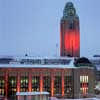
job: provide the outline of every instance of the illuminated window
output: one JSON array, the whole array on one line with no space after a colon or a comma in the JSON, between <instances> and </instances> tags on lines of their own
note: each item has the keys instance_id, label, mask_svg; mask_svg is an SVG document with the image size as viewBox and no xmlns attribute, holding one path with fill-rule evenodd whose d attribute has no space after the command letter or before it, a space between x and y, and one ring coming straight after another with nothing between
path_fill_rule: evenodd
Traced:
<instances>
[{"instance_id":1,"label":"illuminated window","mask_svg":"<svg viewBox=\"0 0 100 100\"><path fill-rule=\"evenodd\" d=\"M21 85L21 92L27 92L28 90L28 73L24 73L21 77L20 83Z\"/></svg>"},{"instance_id":2,"label":"illuminated window","mask_svg":"<svg viewBox=\"0 0 100 100\"><path fill-rule=\"evenodd\" d=\"M0 76L0 95L4 96L4 83L5 85L4 77L2 76Z\"/></svg>"},{"instance_id":3,"label":"illuminated window","mask_svg":"<svg viewBox=\"0 0 100 100\"><path fill-rule=\"evenodd\" d=\"M40 89L39 90L40 86L40 76L32 76L32 91L34 92L35 91L39 91Z\"/></svg>"},{"instance_id":4,"label":"illuminated window","mask_svg":"<svg viewBox=\"0 0 100 100\"><path fill-rule=\"evenodd\" d=\"M80 76L80 90L81 94L86 95L88 92L88 76L87 76L83 75L85 76Z\"/></svg>"},{"instance_id":5,"label":"illuminated window","mask_svg":"<svg viewBox=\"0 0 100 100\"><path fill-rule=\"evenodd\" d=\"M8 81L8 89L9 87L8 91L8 95L11 96L15 96L16 94L16 90L17 86L16 81L16 77L14 76L9 76Z\"/></svg>"}]
</instances>

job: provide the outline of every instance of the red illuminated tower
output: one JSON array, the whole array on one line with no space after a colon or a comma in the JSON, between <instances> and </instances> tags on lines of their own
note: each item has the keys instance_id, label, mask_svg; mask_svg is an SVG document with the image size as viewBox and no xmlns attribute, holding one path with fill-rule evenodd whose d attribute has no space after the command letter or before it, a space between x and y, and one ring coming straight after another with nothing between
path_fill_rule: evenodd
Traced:
<instances>
[{"instance_id":1,"label":"red illuminated tower","mask_svg":"<svg viewBox=\"0 0 100 100\"><path fill-rule=\"evenodd\" d=\"M65 6L63 13L63 17L62 17L60 25L61 25L61 29L60 32L61 30L60 35L61 33L60 40L60 55L63 56L78 57L80 57L80 33L79 22L79 18L77 14L76 15L76 11L72 2L68 2Z\"/></svg>"}]
</instances>

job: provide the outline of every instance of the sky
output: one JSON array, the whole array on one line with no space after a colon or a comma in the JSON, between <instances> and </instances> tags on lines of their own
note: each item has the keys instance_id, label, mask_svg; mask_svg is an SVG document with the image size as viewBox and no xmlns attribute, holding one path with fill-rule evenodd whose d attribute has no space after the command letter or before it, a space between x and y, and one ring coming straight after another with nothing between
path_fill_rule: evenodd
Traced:
<instances>
[{"instance_id":1,"label":"sky","mask_svg":"<svg viewBox=\"0 0 100 100\"><path fill-rule=\"evenodd\" d=\"M7 55L11 56L15 55L19 56L23 56L27 53L30 56L59 56L60 54L60 20L63 15L63 11L65 4L69 1L73 2L80 19L80 52L81 56L83 56L87 57L92 56L96 54L100 55L100 0L0 0L0 55ZM58 44L58 46L55 45Z\"/></svg>"}]
</instances>

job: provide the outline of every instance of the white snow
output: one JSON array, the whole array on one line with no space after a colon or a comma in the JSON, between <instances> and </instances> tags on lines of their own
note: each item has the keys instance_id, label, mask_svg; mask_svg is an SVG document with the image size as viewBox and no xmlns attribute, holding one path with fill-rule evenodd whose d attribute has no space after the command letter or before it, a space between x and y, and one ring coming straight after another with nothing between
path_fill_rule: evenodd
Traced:
<instances>
[{"instance_id":1,"label":"white snow","mask_svg":"<svg viewBox=\"0 0 100 100\"><path fill-rule=\"evenodd\" d=\"M76 99L61 99L53 98L50 100L100 100L100 98L88 98Z\"/></svg>"},{"instance_id":2,"label":"white snow","mask_svg":"<svg viewBox=\"0 0 100 100\"><path fill-rule=\"evenodd\" d=\"M69 64L67 65L40 65L26 64L0 64L0 68L77 68L73 66L75 65L70 64L72 65Z\"/></svg>"},{"instance_id":3,"label":"white snow","mask_svg":"<svg viewBox=\"0 0 100 100\"><path fill-rule=\"evenodd\" d=\"M21 96L28 95L26 96L33 95L38 95L42 94L45 95L49 95L49 93L47 92L17 92L16 95Z\"/></svg>"}]
</instances>

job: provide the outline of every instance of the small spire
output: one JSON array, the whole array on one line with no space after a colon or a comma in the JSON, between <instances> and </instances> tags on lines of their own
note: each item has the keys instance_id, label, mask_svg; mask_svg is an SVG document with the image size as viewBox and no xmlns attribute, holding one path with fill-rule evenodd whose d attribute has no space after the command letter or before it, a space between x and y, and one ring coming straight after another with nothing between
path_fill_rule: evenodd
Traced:
<instances>
[{"instance_id":1,"label":"small spire","mask_svg":"<svg viewBox=\"0 0 100 100\"><path fill-rule=\"evenodd\" d=\"M26 52L25 56L27 57L28 55Z\"/></svg>"}]
</instances>

